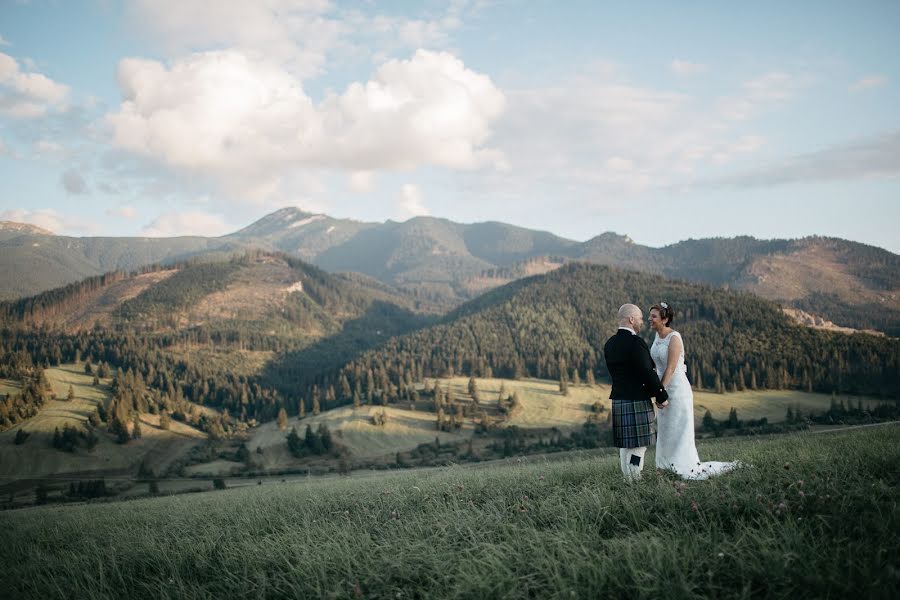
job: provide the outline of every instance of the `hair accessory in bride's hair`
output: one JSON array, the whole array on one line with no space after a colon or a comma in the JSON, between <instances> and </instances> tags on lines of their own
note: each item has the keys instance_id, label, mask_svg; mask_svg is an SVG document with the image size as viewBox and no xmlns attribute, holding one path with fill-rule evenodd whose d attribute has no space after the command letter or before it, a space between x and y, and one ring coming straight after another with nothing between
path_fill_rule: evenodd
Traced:
<instances>
[{"instance_id":1,"label":"hair accessory in bride's hair","mask_svg":"<svg viewBox=\"0 0 900 600\"><path fill-rule=\"evenodd\" d=\"M665 302L661 302L660 305L663 308L668 309L669 307L667 303Z\"/></svg>"}]
</instances>

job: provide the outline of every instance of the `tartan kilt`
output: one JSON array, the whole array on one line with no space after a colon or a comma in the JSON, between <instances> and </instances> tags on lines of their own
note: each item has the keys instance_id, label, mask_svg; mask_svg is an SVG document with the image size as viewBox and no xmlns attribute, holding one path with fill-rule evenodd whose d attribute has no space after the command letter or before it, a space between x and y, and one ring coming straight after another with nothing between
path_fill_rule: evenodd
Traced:
<instances>
[{"instance_id":1,"label":"tartan kilt","mask_svg":"<svg viewBox=\"0 0 900 600\"><path fill-rule=\"evenodd\" d=\"M622 400L614 399L611 401L612 407L612 426L614 442L614 446L620 448L636 448L654 445L656 440L656 421L654 408L651 400Z\"/></svg>"}]
</instances>

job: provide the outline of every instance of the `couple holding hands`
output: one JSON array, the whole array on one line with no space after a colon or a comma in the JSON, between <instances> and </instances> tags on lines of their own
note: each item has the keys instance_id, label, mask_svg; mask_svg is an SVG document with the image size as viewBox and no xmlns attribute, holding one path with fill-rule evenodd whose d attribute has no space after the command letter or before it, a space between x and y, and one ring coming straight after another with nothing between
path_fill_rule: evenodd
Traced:
<instances>
[{"instance_id":1,"label":"couple holding hands","mask_svg":"<svg viewBox=\"0 0 900 600\"><path fill-rule=\"evenodd\" d=\"M671 327L675 311L665 301L650 308L649 325L656 333L650 349L638 334L643 326L643 315L640 308L632 304L624 304L618 311L618 331L605 344L604 355L612 381L611 401L614 445L620 448L620 465L626 480L640 479L647 447L656 443L656 467L674 472L685 479L705 479L712 475L730 471L738 465L734 462L700 462L694 440L693 394L686 373L684 358L684 344L680 334ZM658 411L654 408L651 398L655 398Z\"/></svg>"}]
</instances>

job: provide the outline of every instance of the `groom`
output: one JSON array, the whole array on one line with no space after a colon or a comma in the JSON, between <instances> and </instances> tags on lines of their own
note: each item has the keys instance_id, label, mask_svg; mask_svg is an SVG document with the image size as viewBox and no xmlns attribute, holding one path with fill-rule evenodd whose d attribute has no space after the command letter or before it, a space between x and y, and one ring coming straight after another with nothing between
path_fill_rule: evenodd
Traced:
<instances>
[{"instance_id":1,"label":"groom","mask_svg":"<svg viewBox=\"0 0 900 600\"><path fill-rule=\"evenodd\" d=\"M655 369L647 345L637 334L643 326L642 311L634 304L626 304L620 307L617 315L619 327L617 333L608 340L604 347L605 360L612 380L611 401L614 445L620 449L620 465L625 478L631 480L640 479L644 456L648 446L655 443L655 412L650 398L655 396L658 407L665 407L668 403L668 394L662 386Z\"/></svg>"}]
</instances>

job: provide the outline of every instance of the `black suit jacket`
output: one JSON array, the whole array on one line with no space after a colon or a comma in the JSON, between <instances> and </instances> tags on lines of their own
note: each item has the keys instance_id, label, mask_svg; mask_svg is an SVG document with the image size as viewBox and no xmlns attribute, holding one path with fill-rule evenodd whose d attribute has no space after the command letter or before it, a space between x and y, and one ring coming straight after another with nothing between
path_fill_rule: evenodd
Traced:
<instances>
[{"instance_id":1,"label":"black suit jacket","mask_svg":"<svg viewBox=\"0 0 900 600\"><path fill-rule=\"evenodd\" d=\"M661 403L668 399L668 394L662 386L652 361L648 347L642 338L620 328L607 342L604 347L604 356L612 381L611 399L634 400L642 400L654 397Z\"/></svg>"}]
</instances>

